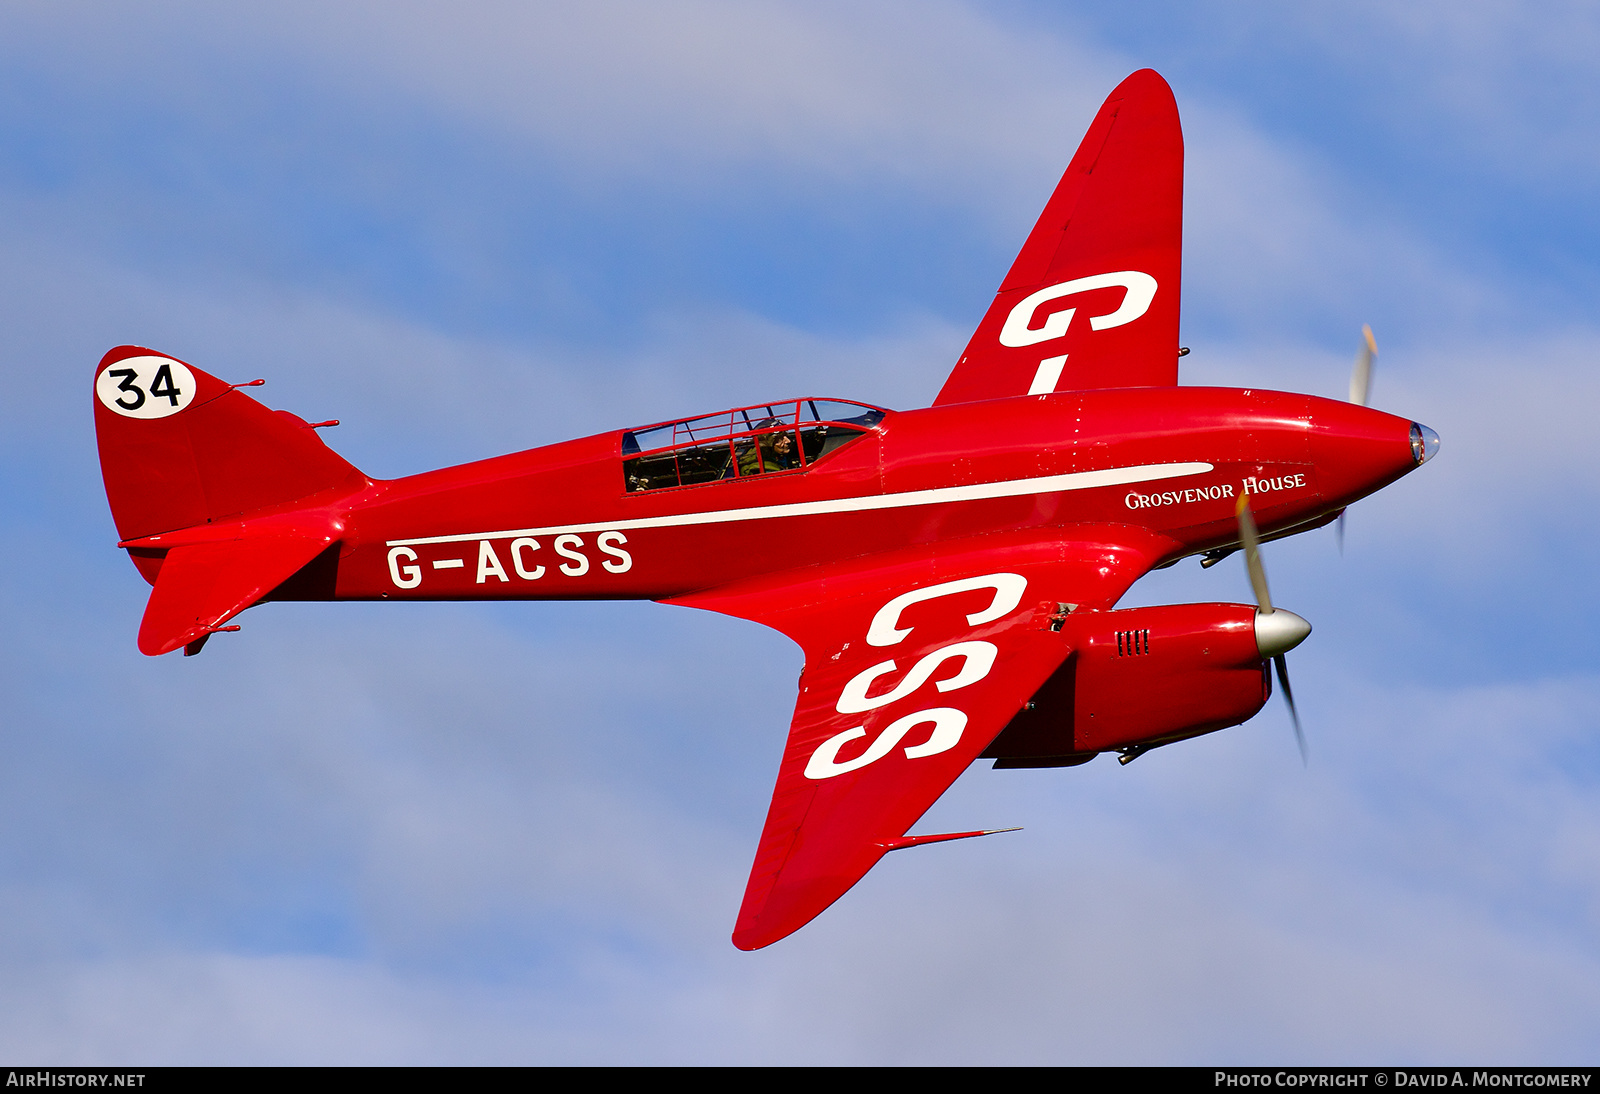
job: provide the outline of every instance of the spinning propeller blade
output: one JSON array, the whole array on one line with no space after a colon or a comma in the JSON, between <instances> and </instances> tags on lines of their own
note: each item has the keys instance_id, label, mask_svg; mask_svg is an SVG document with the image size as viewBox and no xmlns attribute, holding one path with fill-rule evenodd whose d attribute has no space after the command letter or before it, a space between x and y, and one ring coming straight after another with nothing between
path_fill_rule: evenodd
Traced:
<instances>
[{"instance_id":1,"label":"spinning propeller blade","mask_svg":"<svg viewBox=\"0 0 1600 1094\"><path fill-rule=\"evenodd\" d=\"M1262 615L1274 614L1266 577L1259 555L1259 534L1250 509L1248 493L1241 493L1236 504L1236 515L1239 523L1240 541L1244 551L1246 568Z\"/></svg>"},{"instance_id":2,"label":"spinning propeller blade","mask_svg":"<svg viewBox=\"0 0 1600 1094\"><path fill-rule=\"evenodd\" d=\"M1266 576L1259 552L1260 537L1250 507L1248 494L1241 494L1236 506L1241 545L1244 551L1246 567L1258 604L1255 628L1258 649L1262 656L1272 658L1278 680L1290 713L1303 764L1308 762L1308 749L1289 681L1285 653L1300 643L1311 631L1310 623L1294 613L1274 608L1271 602Z\"/></svg>"},{"instance_id":3,"label":"spinning propeller blade","mask_svg":"<svg viewBox=\"0 0 1600 1094\"><path fill-rule=\"evenodd\" d=\"M1273 658L1276 674L1290 712L1293 726L1303 765L1308 765L1308 749L1289 681L1285 655L1281 654Z\"/></svg>"},{"instance_id":4,"label":"spinning propeller blade","mask_svg":"<svg viewBox=\"0 0 1600 1094\"><path fill-rule=\"evenodd\" d=\"M1362 406L1368 405L1373 363L1377 355L1377 349L1372 331L1369 325L1363 325L1362 331L1363 341L1355 361L1350 383L1349 401Z\"/></svg>"},{"instance_id":5,"label":"spinning propeller blade","mask_svg":"<svg viewBox=\"0 0 1600 1094\"><path fill-rule=\"evenodd\" d=\"M1358 351L1350 380L1349 401L1362 406L1368 405L1372 374L1372 367L1377 354L1377 349L1370 325L1362 325L1363 342ZM1340 555L1344 549L1345 514L1341 513L1336 524L1336 538Z\"/></svg>"}]
</instances>

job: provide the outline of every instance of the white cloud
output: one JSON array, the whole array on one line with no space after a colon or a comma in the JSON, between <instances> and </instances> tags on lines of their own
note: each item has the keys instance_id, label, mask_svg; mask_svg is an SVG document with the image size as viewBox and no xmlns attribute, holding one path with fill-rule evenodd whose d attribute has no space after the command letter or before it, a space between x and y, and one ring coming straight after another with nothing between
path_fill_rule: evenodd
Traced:
<instances>
[{"instance_id":1,"label":"white cloud","mask_svg":"<svg viewBox=\"0 0 1600 1094\"><path fill-rule=\"evenodd\" d=\"M1019 152L1027 168L1056 169L1102 95L1125 74L1124 65L1057 33L1011 30L966 5L949 3L851 7L695 0L668 6L619 2L580 5L482 3L445 10L426 3L289 4L257 12L184 3L84 8L44 6L10 12L12 50L37 67L60 70L221 119L237 97L272 93L278 80L308 79L308 89L388 113L398 98L412 109L470 127L557 148L566 169L674 176L703 184L734 164L816 172L840 181L885 173L938 191L992 187L994 174L1013 175Z\"/></svg>"},{"instance_id":2,"label":"white cloud","mask_svg":"<svg viewBox=\"0 0 1600 1094\"><path fill-rule=\"evenodd\" d=\"M1224 323L1232 338L1258 344L1342 320L1353 343L1364 321L1413 339L1485 326L1503 317L1528 290L1489 283L1484 272L1462 268L1433 242L1353 190L1318 150L1274 139L1245 121L1234 108L1202 102L1184 107L1187 148L1185 210L1185 329L1209 333Z\"/></svg>"},{"instance_id":3,"label":"white cloud","mask_svg":"<svg viewBox=\"0 0 1600 1094\"><path fill-rule=\"evenodd\" d=\"M702 1L688 4L480 5L445 12L426 4L293 5L250 13L185 4L101 9L84 21L69 7L13 10L12 48L21 62L144 102L197 128L201 147L251 119L290 82L317 101L317 122L284 157L317 159L319 140L372 140L398 158L375 152L369 170L403 170L401 148L430 128L473 136L498 162L537 159L537 173L613 195L622 221L639 188L721 195L739 205L774 192L806 206L867 187L906 203L958 210L1005 254L1019 243L1103 95L1136 63L1062 32L1002 21L967 5L946 3L863 9ZM1428 239L1351 183L1329 151L1308 139L1294 146L1245 121L1248 104L1217 99L1206 87L1180 88L1189 149L1188 286L1190 325L1226 324L1281 331L1342 316L1356 330L1362 321L1411 322L1428 329L1493 322L1526 305L1539 286L1489 284L1446 242ZM405 190L405 179L353 177L344 182L380 217L425 217L415 231L460 278L495 280L494 230L442 197L400 214L388 209L389 190ZM1288 28L1337 54L1348 35L1324 33L1315 11ZM229 183L202 150L192 165L200 195ZM1461 102L1440 92L1428 117L1454 116ZM1480 19L1446 41L1493 38ZM1513 148L1518 135L1493 126L1483 138ZM1498 104L1518 103L1516 88L1493 83ZM1388 18L1357 8L1334 21ZM1441 61L1426 73L1455 73L1463 66ZM90 190L97 209L116 198Z\"/></svg>"},{"instance_id":4,"label":"white cloud","mask_svg":"<svg viewBox=\"0 0 1600 1094\"><path fill-rule=\"evenodd\" d=\"M1525 0L1483 0L1470 4L1427 2L1397 5L1365 0L1322 0L1293 6L1247 1L1209 4L1189 15L1206 30L1193 49L1243 68L1270 71L1274 66L1296 64L1308 79L1297 91L1325 110L1324 97L1337 96L1344 104L1336 115L1365 129L1368 140L1344 142L1350 153L1374 161L1355 169L1380 168L1397 151L1410 162L1456 161L1455 176L1469 186L1488 178L1513 181L1535 192L1583 195L1598 164L1591 135L1600 114L1591 61L1600 43L1600 19L1593 5L1580 0L1530 3ZM1282 101L1262 104L1282 124L1289 116Z\"/></svg>"},{"instance_id":5,"label":"white cloud","mask_svg":"<svg viewBox=\"0 0 1600 1094\"><path fill-rule=\"evenodd\" d=\"M1592 946L1595 879L1573 875L1571 849L1594 856L1595 781L1553 783L1597 696L1592 678L1463 694L1350 687L1339 734L1326 727L1313 769L1302 772L1289 745L1257 725L1154 754L1125 769L1106 761L1068 772L970 772L926 826L996 819L1026 824L1023 834L893 856L824 917L784 943L749 956L731 951L701 870L731 849L669 824L630 850L601 834L536 832L482 807L518 781L531 799L562 785L529 754L501 771L488 758L450 764L395 824L397 792L376 755L351 763L345 790L358 823L377 823L361 861L388 875L363 916L375 942L371 956L270 955L143 946L109 957L15 962L0 995L0 1045L38 1060L173 1062L1232 1062L1359 1063L1522 1062L1566 1059L1592 1048L1600 957ZM439 846L460 848L454 863L405 837L443 808L470 820ZM487 913L493 919L486 969L436 956ZM471 696L475 681L447 671L423 685L385 682L396 707L443 683ZM262 719L290 761L314 744L288 718ZM535 962L514 953L519 934L551 955ZM512 874L519 899L484 901ZM466 662L491 652L457 631ZM533 841L572 841L570 863ZM400 750L441 752L418 735ZM499 854L478 852L498 832ZM405 625L399 645L422 632Z\"/></svg>"}]
</instances>

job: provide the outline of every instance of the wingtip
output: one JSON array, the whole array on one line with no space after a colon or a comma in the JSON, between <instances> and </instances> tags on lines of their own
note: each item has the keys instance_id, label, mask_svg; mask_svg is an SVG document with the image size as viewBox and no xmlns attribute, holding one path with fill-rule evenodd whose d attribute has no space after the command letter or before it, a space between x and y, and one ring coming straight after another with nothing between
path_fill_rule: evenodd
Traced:
<instances>
[{"instance_id":1,"label":"wingtip","mask_svg":"<svg viewBox=\"0 0 1600 1094\"><path fill-rule=\"evenodd\" d=\"M739 950L749 952L765 948L793 934L815 918L814 914L798 919L791 917L780 925L775 925L769 917L757 916L746 922L742 916L731 935L732 944Z\"/></svg>"},{"instance_id":2,"label":"wingtip","mask_svg":"<svg viewBox=\"0 0 1600 1094\"><path fill-rule=\"evenodd\" d=\"M157 619L141 627L137 640L137 647L144 656L158 657L185 647L207 636L212 628L192 624L175 630L164 620Z\"/></svg>"},{"instance_id":3,"label":"wingtip","mask_svg":"<svg viewBox=\"0 0 1600 1094\"><path fill-rule=\"evenodd\" d=\"M1146 67L1135 71L1118 84L1112 95L1144 85L1157 86L1167 90L1170 94L1170 86L1163 76L1154 69Z\"/></svg>"}]
</instances>

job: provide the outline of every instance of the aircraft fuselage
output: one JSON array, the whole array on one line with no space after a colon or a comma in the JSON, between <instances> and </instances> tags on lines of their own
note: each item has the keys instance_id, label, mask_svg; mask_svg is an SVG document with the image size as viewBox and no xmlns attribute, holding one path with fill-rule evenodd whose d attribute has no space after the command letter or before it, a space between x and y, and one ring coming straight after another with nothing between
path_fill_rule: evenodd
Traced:
<instances>
[{"instance_id":1,"label":"aircraft fuselage","mask_svg":"<svg viewBox=\"0 0 1600 1094\"><path fill-rule=\"evenodd\" d=\"M664 599L762 574L971 537L1050 531L1085 525L1131 525L1171 542L1160 562L1237 541L1236 499L1247 492L1263 534L1317 523L1417 466L1410 421L1370 409L1301 394L1216 388L1135 388L1061 393L887 413L875 428L803 470L633 493L625 489L621 430L383 482L331 503L346 526L337 562L324 567L322 581L279 590L274 599Z\"/></svg>"}]
</instances>

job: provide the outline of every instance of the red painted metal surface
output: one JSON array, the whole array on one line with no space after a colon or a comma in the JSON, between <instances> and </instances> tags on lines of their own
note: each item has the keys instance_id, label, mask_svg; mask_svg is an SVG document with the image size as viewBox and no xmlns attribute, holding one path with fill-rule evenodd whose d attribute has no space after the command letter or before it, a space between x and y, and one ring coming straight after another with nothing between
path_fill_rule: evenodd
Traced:
<instances>
[{"instance_id":1,"label":"red painted metal surface","mask_svg":"<svg viewBox=\"0 0 1600 1094\"><path fill-rule=\"evenodd\" d=\"M1359 406L1275 391L1175 387L1183 143L1169 89L1153 72L1131 76L1107 102L934 407L900 411L803 398L593 436L394 480L371 480L330 450L303 419L270 409L190 364L137 346L112 349L95 371L96 423L107 493L123 546L154 589L138 637L144 653L199 652L207 636L259 600L654 599L755 619L794 638L807 657L788 740L733 939L743 949L767 945L799 928L847 891L887 850L932 841L906 832L980 754L1003 766L1062 766L1211 731L1252 717L1271 691L1250 605L1183 605L1113 611L1127 587L1153 567L1239 542L1236 505L1245 494L1263 536L1310 529L1419 465L1437 441L1407 420Z\"/></svg>"},{"instance_id":2,"label":"red painted metal surface","mask_svg":"<svg viewBox=\"0 0 1600 1094\"><path fill-rule=\"evenodd\" d=\"M936 399L936 405L1014 396L1036 391L1176 384L1177 378L1182 226L1183 141L1176 104L1167 83L1154 71L1142 70L1122 81L1101 108L956 367Z\"/></svg>"},{"instance_id":3,"label":"red painted metal surface","mask_svg":"<svg viewBox=\"0 0 1600 1094\"><path fill-rule=\"evenodd\" d=\"M1257 713L1271 694L1270 678L1255 641L1255 608L1234 604L1187 604L1071 614L1060 631L1073 651L981 755L1003 761L999 766L1060 766L1083 757L1136 744L1198 735L1241 723Z\"/></svg>"}]
</instances>

